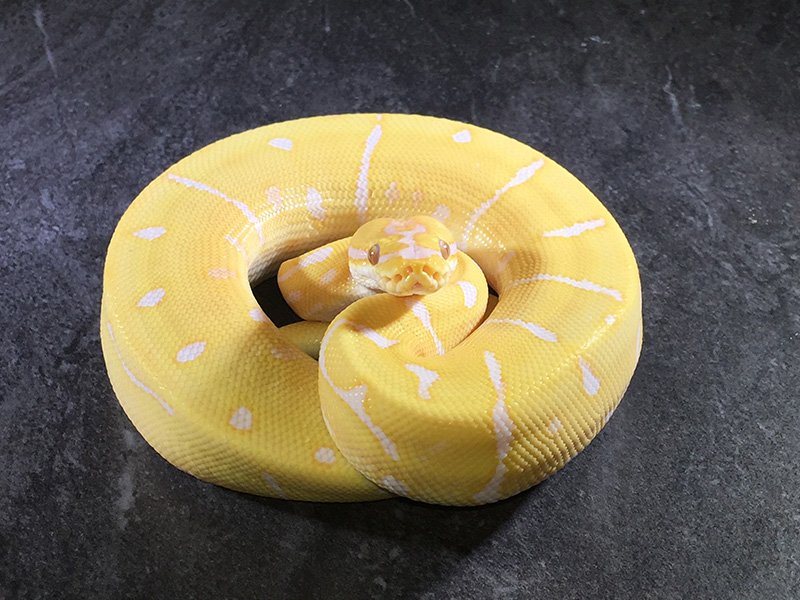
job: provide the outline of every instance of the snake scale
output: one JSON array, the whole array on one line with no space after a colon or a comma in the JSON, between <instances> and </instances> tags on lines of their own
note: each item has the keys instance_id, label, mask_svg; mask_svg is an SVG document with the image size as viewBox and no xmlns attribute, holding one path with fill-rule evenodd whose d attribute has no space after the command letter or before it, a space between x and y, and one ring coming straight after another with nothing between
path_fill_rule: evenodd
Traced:
<instances>
[{"instance_id":1,"label":"snake scale","mask_svg":"<svg viewBox=\"0 0 800 600\"><path fill-rule=\"evenodd\" d=\"M258 495L314 501L362 501L399 495L432 503L462 505L487 504L523 491L561 468L599 433L624 394L640 356L642 333L640 280L634 255L620 227L593 194L557 163L516 140L476 126L429 116L357 114L316 117L264 126L218 141L183 159L149 184L124 213L111 239L106 260L101 315L101 338L108 373L121 406L146 440L171 464L207 482ZM256 302L250 286L276 273L285 297L302 317L326 322L276 327ZM398 295L367 290L370 276L390 286L413 282ZM368 271L397 264L387 275Z\"/></svg>"}]
</instances>

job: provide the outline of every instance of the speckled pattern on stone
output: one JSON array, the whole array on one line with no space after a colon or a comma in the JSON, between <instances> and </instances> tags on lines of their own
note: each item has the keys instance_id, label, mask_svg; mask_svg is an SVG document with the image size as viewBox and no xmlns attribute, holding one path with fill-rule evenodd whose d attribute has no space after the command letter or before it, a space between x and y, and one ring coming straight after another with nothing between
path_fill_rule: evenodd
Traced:
<instances>
[{"instance_id":1,"label":"speckled pattern on stone","mask_svg":"<svg viewBox=\"0 0 800 600\"><path fill-rule=\"evenodd\" d=\"M0 598L543 599L800 598L800 9L795 2L630 1L470 2L168 2L40 3L10 0L0 12L0 391ZM641 266L646 346L624 402L596 441L545 484L507 501L480 509L448 509L399 500L357 505L324 505L261 499L206 485L168 465L141 440L114 399L101 356L98 322L105 248L120 215L144 185L180 158L221 137L256 126L308 115L359 111L415 112L467 121L508 134L541 150L573 172L606 203L630 239Z\"/></svg>"}]
</instances>

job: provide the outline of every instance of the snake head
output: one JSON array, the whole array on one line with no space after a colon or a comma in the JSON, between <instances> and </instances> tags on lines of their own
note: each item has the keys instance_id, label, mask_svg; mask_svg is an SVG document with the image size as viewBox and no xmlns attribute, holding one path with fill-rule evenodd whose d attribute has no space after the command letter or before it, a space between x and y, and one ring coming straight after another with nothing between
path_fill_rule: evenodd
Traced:
<instances>
[{"instance_id":1,"label":"snake head","mask_svg":"<svg viewBox=\"0 0 800 600\"><path fill-rule=\"evenodd\" d=\"M373 220L360 227L352 237L349 250L349 262L351 275L356 282L369 288L390 293L397 296L422 295L434 292L446 284L456 267L458 258L454 236L446 227L434 218L426 216L416 216L403 220L383 218Z\"/></svg>"}]
</instances>

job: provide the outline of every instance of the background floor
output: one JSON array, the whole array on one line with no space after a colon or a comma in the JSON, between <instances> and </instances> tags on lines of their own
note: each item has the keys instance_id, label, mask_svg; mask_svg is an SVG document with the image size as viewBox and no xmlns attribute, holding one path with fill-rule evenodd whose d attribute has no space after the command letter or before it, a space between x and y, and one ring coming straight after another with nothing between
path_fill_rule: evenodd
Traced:
<instances>
[{"instance_id":1,"label":"background floor","mask_svg":"<svg viewBox=\"0 0 800 600\"><path fill-rule=\"evenodd\" d=\"M33 3L5 1L0 17L0 598L286 598L478 599L679 598L800 598L800 15L797 2L636 1L479 3L475 2L171 2L131 0L116 2ZM179 158L217 139L255 126L308 115L357 111L433 113L494 129L535 146L573 172L606 203L629 237L640 264L644 296L645 342L641 362L623 403L599 437L564 470L533 490L499 504L477 509L446 509L398 500L363 505L320 505L258 499L201 483L165 463L135 432L113 396L100 351L98 319L105 248L121 213L145 185Z\"/></svg>"}]
</instances>

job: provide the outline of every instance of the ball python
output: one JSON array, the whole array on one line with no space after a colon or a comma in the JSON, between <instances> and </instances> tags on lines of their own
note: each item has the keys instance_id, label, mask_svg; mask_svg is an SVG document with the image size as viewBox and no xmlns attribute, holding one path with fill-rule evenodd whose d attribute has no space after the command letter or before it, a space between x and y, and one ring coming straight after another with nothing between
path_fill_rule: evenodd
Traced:
<instances>
[{"instance_id":1,"label":"ball python","mask_svg":"<svg viewBox=\"0 0 800 600\"><path fill-rule=\"evenodd\" d=\"M642 334L640 281L634 255L621 229L597 198L561 166L527 145L483 128L440 118L397 114L355 114L317 117L267 125L215 142L182 160L151 182L123 214L110 241L105 265L101 314L101 341L109 377L124 411L149 444L171 464L203 480L239 491L280 498L319 501L361 501L397 496L452 506L487 504L524 491L557 471L590 442L608 420L628 386L640 354ZM251 286L276 273L285 298L312 323L277 328L255 300ZM374 292L383 283L390 293Z\"/></svg>"}]
</instances>

